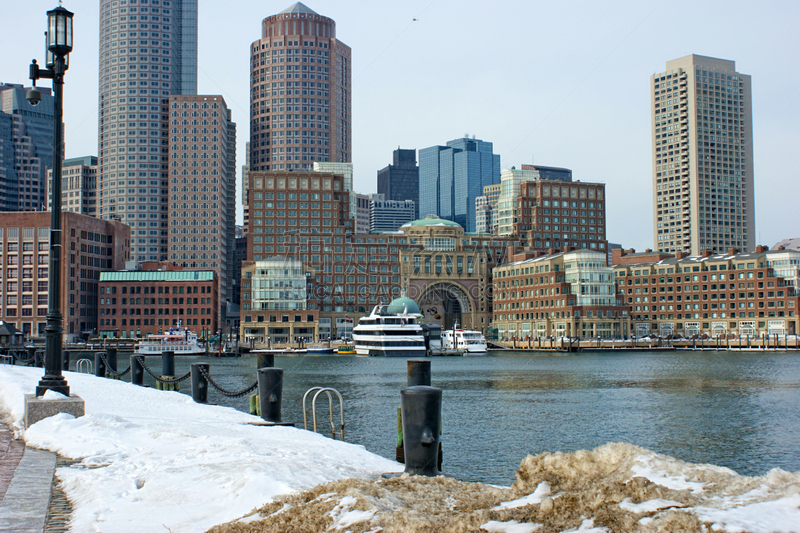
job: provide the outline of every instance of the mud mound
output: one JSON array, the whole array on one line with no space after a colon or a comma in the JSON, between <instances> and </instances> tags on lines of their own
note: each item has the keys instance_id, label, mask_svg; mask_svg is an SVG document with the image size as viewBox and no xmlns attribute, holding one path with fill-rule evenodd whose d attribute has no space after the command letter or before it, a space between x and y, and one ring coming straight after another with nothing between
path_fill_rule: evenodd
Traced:
<instances>
[{"instance_id":1,"label":"mud mound","mask_svg":"<svg viewBox=\"0 0 800 533\"><path fill-rule=\"evenodd\" d=\"M745 532L800 531L800 476L779 470L755 478L740 476L731 470L710 465L692 465L627 444L609 444L593 450L570 453L550 453L525 457L517 473L517 481L509 488L463 482L448 478L403 477L387 480L343 480L319 486L306 492L286 496L268 504L242 519L212 528L211 533L309 532L395 533L406 532L524 532L549 533L588 530L595 532L695 532L721 530Z\"/></svg>"}]
</instances>

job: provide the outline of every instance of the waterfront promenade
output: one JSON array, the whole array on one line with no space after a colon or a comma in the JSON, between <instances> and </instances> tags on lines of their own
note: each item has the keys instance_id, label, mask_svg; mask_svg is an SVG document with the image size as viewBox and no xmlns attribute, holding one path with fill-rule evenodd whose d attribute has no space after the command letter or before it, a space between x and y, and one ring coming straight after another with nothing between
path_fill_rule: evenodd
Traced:
<instances>
[{"instance_id":1,"label":"waterfront promenade","mask_svg":"<svg viewBox=\"0 0 800 533\"><path fill-rule=\"evenodd\" d=\"M11 430L4 424L0 424L0 532L29 533L38 533L58 531L58 529L45 528L51 500L51 491L56 463L56 454L47 451L26 447L24 442L14 439Z\"/></svg>"}]
</instances>

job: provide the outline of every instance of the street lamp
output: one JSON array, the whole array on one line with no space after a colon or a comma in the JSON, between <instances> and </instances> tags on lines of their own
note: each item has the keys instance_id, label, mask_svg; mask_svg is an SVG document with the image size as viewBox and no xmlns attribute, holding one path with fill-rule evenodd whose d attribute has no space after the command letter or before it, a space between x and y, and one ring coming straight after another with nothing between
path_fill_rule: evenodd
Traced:
<instances>
[{"instance_id":1,"label":"street lamp","mask_svg":"<svg viewBox=\"0 0 800 533\"><path fill-rule=\"evenodd\" d=\"M36 396L42 396L48 389L69 396L69 386L62 375L63 327L63 316L61 312L61 260L62 250L61 217L62 152L63 78L68 66L68 55L72 50L73 45L72 32L72 22L73 14L59 5L48 13L48 29L46 33L46 67L41 69L34 58L30 67L30 78L33 82L33 87L26 93L26 100L35 107L41 100L41 94L35 87L37 78L49 78L53 80L54 112L53 157L51 189L51 226L49 263L48 312L46 318L46 329L45 374L36 387Z\"/></svg>"}]
</instances>

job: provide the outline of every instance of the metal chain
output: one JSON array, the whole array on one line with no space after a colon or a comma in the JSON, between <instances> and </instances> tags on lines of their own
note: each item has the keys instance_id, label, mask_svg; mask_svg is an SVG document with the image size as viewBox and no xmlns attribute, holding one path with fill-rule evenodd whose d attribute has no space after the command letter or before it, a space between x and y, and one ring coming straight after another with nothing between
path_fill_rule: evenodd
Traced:
<instances>
[{"instance_id":1,"label":"metal chain","mask_svg":"<svg viewBox=\"0 0 800 533\"><path fill-rule=\"evenodd\" d=\"M157 375L148 367L144 361L144 356L135 356L140 363L146 372L157 381L166 384L170 384L179 383L186 380L191 376L191 372L188 372L180 377L163 379L164 378Z\"/></svg>"},{"instance_id":2,"label":"metal chain","mask_svg":"<svg viewBox=\"0 0 800 533\"><path fill-rule=\"evenodd\" d=\"M235 398L243 396L255 390L258 386L258 380L250 386L246 388L239 391L228 391L220 386L213 380L204 367L199 366L199 371L209 383L215 387L219 392L228 397Z\"/></svg>"},{"instance_id":3,"label":"metal chain","mask_svg":"<svg viewBox=\"0 0 800 533\"><path fill-rule=\"evenodd\" d=\"M106 372L116 377L122 377L131 371L130 365L127 369L120 373L112 369L108 361L106 352L98 352L106 368Z\"/></svg>"},{"instance_id":4,"label":"metal chain","mask_svg":"<svg viewBox=\"0 0 800 533\"><path fill-rule=\"evenodd\" d=\"M34 353L30 358L24 359L20 357L19 358L19 354L24 352L23 351L17 350L12 350L11 353L15 360L20 362L23 363L29 363L35 360L36 358L37 352L34 352ZM23 353L27 353L27 351L26 351Z\"/></svg>"}]
</instances>

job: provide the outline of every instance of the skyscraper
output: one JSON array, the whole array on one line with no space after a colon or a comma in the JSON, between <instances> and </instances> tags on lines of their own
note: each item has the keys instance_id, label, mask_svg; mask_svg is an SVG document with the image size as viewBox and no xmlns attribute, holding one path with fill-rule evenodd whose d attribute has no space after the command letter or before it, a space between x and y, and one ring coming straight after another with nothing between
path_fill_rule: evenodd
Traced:
<instances>
[{"instance_id":1,"label":"skyscraper","mask_svg":"<svg viewBox=\"0 0 800 533\"><path fill-rule=\"evenodd\" d=\"M166 260L168 255L169 179L169 144L190 135L206 135L209 128L201 124L202 120L184 117L179 127L169 127L170 114L168 107L170 95L194 95L197 90L197 0L151 0L147 2L132 0L100 0L99 144L100 174L100 196L99 215L105 219L118 219L131 226L131 259L137 261Z\"/></svg>"},{"instance_id":2,"label":"skyscraper","mask_svg":"<svg viewBox=\"0 0 800 533\"><path fill-rule=\"evenodd\" d=\"M314 162L350 162L352 157L351 142L351 49L336 38L336 25L332 19L320 15L298 1L285 10L262 20L262 37L251 44L251 62L250 171L310 170Z\"/></svg>"},{"instance_id":3,"label":"skyscraper","mask_svg":"<svg viewBox=\"0 0 800 533\"><path fill-rule=\"evenodd\" d=\"M377 178L378 193L383 195L386 200L402 201L411 200L415 202L415 219L419 219L419 168L416 161L416 149L403 149L399 148L393 152L393 164L389 165L378 171Z\"/></svg>"},{"instance_id":4,"label":"skyscraper","mask_svg":"<svg viewBox=\"0 0 800 533\"><path fill-rule=\"evenodd\" d=\"M206 133L174 136L169 148L170 186L169 221L169 261L189 269L211 269L217 273L219 301L224 310L226 300L232 300L231 285L235 256L235 216L236 202L235 177L236 129L224 99L217 95L174 95L169 97L170 128L178 130L184 121L199 121Z\"/></svg>"},{"instance_id":5,"label":"skyscraper","mask_svg":"<svg viewBox=\"0 0 800 533\"><path fill-rule=\"evenodd\" d=\"M465 137L447 142L447 146L434 146L420 150L419 189L419 213L422 217L433 214L443 219L456 221L468 232L476 232L476 210L475 201L478 196L482 195L484 186L500 182L500 154L493 154L493 143Z\"/></svg>"},{"instance_id":6,"label":"skyscraper","mask_svg":"<svg viewBox=\"0 0 800 533\"><path fill-rule=\"evenodd\" d=\"M43 210L45 206L46 179L47 173L53 162L54 100L49 88L38 88L42 95L42 101L35 108L25 100L26 89L21 85L0 83L0 211L30 211Z\"/></svg>"},{"instance_id":7,"label":"skyscraper","mask_svg":"<svg viewBox=\"0 0 800 533\"><path fill-rule=\"evenodd\" d=\"M666 63L666 71L651 77L653 172L654 237L656 250L666 252L685 252L696 255L705 250L724 251L733 248L751 252L755 243L751 77L735 71L735 62L696 55L689 55Z\"/></svg>"}]
</instances>

